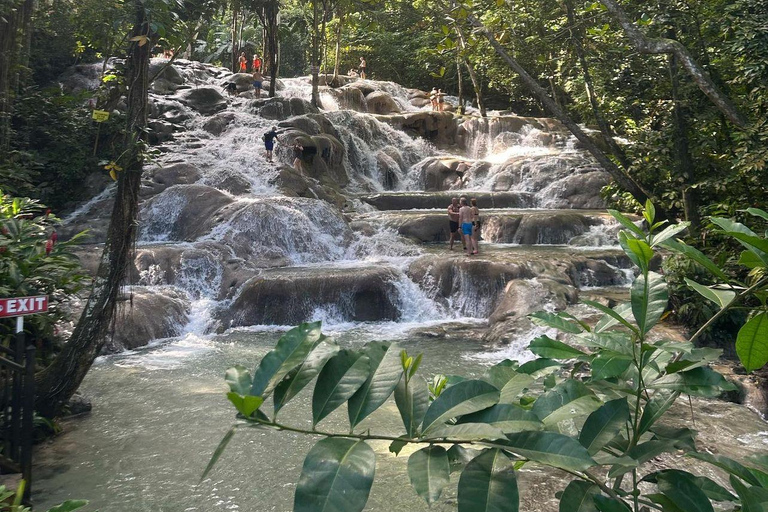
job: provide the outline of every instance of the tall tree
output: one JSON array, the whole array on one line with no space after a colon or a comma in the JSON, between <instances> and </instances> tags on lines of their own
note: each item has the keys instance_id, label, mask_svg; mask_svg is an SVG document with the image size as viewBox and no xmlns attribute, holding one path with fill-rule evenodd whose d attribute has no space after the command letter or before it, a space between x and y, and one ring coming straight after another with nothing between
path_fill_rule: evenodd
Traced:
<instances>
[{"instance_id":1,"label":"tall tree","mask_svg":"<svg viewBox=\"0 0 768 512\"><path fill-rule=\"evenodd\" d=\"M118 173L117 190L106 242L97 273L94 279L92 292L73 334L53 363L38 374L36 405L38 412L46 417L55 417L77 389L104 345L114 317L119 294L132 257L137 225L139 194L147 136L147 91L149 83L149 61L153 35L144 0L134 0L133 5L135 20L131 31L125 78L128 91L124 170Z\"/></svg>"}]
</instances>

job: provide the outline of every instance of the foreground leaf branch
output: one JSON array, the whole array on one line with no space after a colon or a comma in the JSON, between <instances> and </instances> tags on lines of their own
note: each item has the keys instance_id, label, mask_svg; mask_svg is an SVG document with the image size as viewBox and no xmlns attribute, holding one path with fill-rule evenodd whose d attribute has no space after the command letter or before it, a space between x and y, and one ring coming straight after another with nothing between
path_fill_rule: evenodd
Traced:
<instances>
[{"instance_id":1,"label":"foreground leaf branch","mask_svg":"<svg viewBox=\"0 0 768 512\"><path fill-rule=\"evenodd\" d=\"M570 477L560 499L560 510L633 511L713 511L713 500L732 510L762 510L768 503L768 458L752 458L748 464L698 451L693 429L669 426L664 417L681 395L714 398L736 387L708 365L719 358L720 350L696 347L691 343L650 336L666 309L669 294L663 277L654 271L655 248L665 246L691 256L705 266L715 264L674 238L686 228L685 224L667 226L665 221L657 222L653 205L647 202L644 214L647 231L618 212L610 212L626 229L619 234L620 246L640 270L630 290L630 301L612 308L589 302L602 315L593 326L567 313L538 312L529 316L534 323L567 334L570 344L546 335L534 339L528 349L538 357L523 364L507 359L491 367L478 379L438 375L428 381L419 374L422 356L413 356L393 344L374 342L362 349L343 349L321 334L320 322L303 324L287 332L251 372L241 365L228 369L225 378L231 390L227 396L238 411L238 423L225 434L203 475L204 479L218 462L238 428L266 428L321 438L306 457L294 498L294 511L363 511L375 476L376 456L368 441L390 442L390 451L398 456L406 445L416 445L407 462L407 474L416 494L430 504L439 501L454 472L458 472L458 511L519 511L520 495L516 472L528 463L548 467ZM651 462L660 455L682 453L720 468L730 476L730 489L713 479L676 468L659 470ZM312 399L312 429L277 421L277 412L316 378ZM376 432L377 423L360 424L394 395L404 434ZM318 428L318 424L346 402L349 430ZM731 231L744 234L751 250L760 251L763 244L734 224L726 224ZM268 397L273 396L274 413L271 418L262 408ZM745 287L738 295L754 294L759 287ZM723 310L735 304L735 299L723 303ZM713 300L723 297L704 292Z\"/></svg>"}]
</instances>

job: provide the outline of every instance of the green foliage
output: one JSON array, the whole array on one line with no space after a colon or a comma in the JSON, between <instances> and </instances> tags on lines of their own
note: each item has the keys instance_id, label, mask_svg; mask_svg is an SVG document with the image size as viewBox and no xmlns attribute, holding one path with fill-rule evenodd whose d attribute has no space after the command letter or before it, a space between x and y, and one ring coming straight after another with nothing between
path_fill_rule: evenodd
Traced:
<instances>
[{"instance_id":1,"label":"green foliage","mask_svg":"<svg viewBox=\"0 0 768 512\"><path fill-rule=\"evenodd\" d=\"M331 411L347 400L351 431L327 432L281 424L261 411L236 405L239 421L216 449L204 477L221 456L236 427L270 428L324 437L308 453L295 495L294 510L363 511L375 473L375 457L366 440L391 441L390 450L397 455L407 443L420 447L408 459L408 475L415 492L429 504L438 501L453 472L458 472L458 511L520 511L516 470L531 463L563 470L571 478L561 496L560 510L583 512L641 511L654 508L666 511L713 511L712 500L743 510L760 510L768 501L768 462L758 458L746 464L696 450L695 431L666 427L663 417L680 395L712 397L736 388L707 365L719 356L718 350L695 348L691 342L670 341L653 333L667 306L667 284L649 268L657 246L684 247L673 238L686 227L656 223L651 203L643 210L650 232L644 232L618 213L613 214L629 228L620 234L623 249L640 267L629 302L610 308L594 304L603 315L593 326L565 314L537 313L530 317L539 325L560 330L585 350L575 350L567 344L542 335L530 345L539 358L522 365L507 359L488 369L481 379L437 376L428 384L418 373L421 360L387 343L373 343L364 349L340 351L330 358L312 356L321 344L332 344L321 336L319 323L303 324L287 332L258 366L259 386L241 366L228 370L225 379L236 396L259 405L281 386L311 366L318 379L313 395L313 422L316 427L320 412ZM657 471L644 464L661 455L681 452L729 472L734 493L707 478L676 469ZM361 429L357 423L382 406L393 391L405 432L400 438L376 433L375 423ZM743 329L749 353L745 363L750 370L768 355L758 340L767 327L766 312L757 312ZM714 222L738 238L749 251L762 250L762 238L740 225L719 218ZM725 310L743 297L747 288L734 297L701 285L695 288ZM560 364L546 357L561 359L568 365L579 364L582 372L563 373ZM756 209L751 214L765 219L768 214ZM282 381L277 387L267 384L277 378ZM284 395L279 400L286 403L293 395Z\"/></svg>"},{"instance_id":2,"label":"green foliage","mask_svg":"<svg viewBox=\"0 0 768 512\"><path fill-rule=\"evenodd\" d=\"M31 508L22 505L22 499L26 487L26 483L23 479L15 491L8 490L5 485L0 485L0 511L7 512L32 512ZM47 510L47 512L71 512L80 509L89 503L85 500L68 500ZM10 501L10 504L6 504Z\"/></svg>"},{"instance_id":3,"label":"green foliage","mask_svg":"<svg viewBox=\"0 0 768 512\"><path fill-rule=\"evenodd\" d=\"M68 317L62 306L65 299L79 291L86 282L86 277L78 260L71 251L82 234L64 242L58 240L54 230L59 220L37 201L26 198L13 198L0 192L0 295L6 297L44 295L49 296L49 313L44 315L33 315L27 318L25 328L35 340L40 340L45 352L49 351L55 336L55 323ZM9 320L3 320L0 324L0 338L6 343L13 330L13 326Z\"/></svg>"}]
</instances>

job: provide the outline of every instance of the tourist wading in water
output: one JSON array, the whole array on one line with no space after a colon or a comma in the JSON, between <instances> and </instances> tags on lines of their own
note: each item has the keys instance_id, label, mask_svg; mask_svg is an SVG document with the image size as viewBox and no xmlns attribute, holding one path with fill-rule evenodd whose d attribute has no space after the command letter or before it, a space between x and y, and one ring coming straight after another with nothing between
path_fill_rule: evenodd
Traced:
<instances>
[{"instance_id":1,"label":"tourist wading in water","mask_svg":"<svg viewBox=\"0 0 768 512\"><path fill-rule=\"evenodd\" d=\"M459 223L461 228L462 240L465 246L464 249L468 257L473 254L473 240L472 235L473 225L472 221L473 217L472 208L469 206L466 198L462 197L460 200L459 219Z\"/></svg>"},{"instance_id":2,"label":"tourist wading in water","mask_svg":"<svg viewBox=\"0 0 768 512\"><path fill-rule=\"evenodd\" d=\"M272 127L271 131L268 132L263 135L263 140L265 144L266 153L266 157L269 162L272 162L272 154L274 146L275 141L279 142L277 135L276 127Z\"/></svg>"},{"instance_id":3,"label":"tourist wading in water","mask_svg":"<svg viewBox=\"0 0 768 512\"><path fill-rule=\"evenodd\" d=\"M301 173L302 171L302 160L304 149L303 145L301 144L299 139L297 138L292 146L294 159L293 167Z\"/></svg>"},{"instance_id":4,"label":"tourist wading in water","mask_svg":"<svg viewBox=\"0 0 768 512\"><path fill-rule=\"evenodd\" d=\"M450 246L450 250L453 250L454 242L456 238L462 239L462 243L464 246L464 241L459 231L459 211L460 207L458 198L454 197L451 203L448 207L449 226L450 238L449 236ZM465 245L464 249L466 249Z\"/></svg>"},{"instance_id":5,"label":"tourist wading in water","mask_svg":"<svg viewBox=\"0 0 768 512\"><path fill-rule=\"evenodd\" d=\"M473 254L478 254L479 250L479 241L481 234L481 223L480 212L477 206L477 198L471 198L470 202L471 206L473 231L472 232L472 240L474 247Z\"/></svg>"}]
</instances>

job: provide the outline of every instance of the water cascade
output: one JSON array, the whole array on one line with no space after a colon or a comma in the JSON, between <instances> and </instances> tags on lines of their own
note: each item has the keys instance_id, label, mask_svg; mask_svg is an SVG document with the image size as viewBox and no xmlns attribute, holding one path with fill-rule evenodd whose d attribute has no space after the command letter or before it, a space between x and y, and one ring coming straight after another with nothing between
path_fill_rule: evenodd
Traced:
<instances>
[{"instance_id":1,"label":"water cascade","mask_svg":"<svg viewBox=\"0 0 768 512\"><path fill-rule=\"evenodd\" d=\"M542 309L557 311L574 308L580 294L625 294L633 275L630 262L614 244L619 226L603 211L599 191L609 178L555 120L509 116L480 118L428 112L423 94L392 83L343 79L341 88L321 87L322 111L308 104L311 91L307 78L280 79L277 98L254 98L248 77L206 64L180 60L166 70L150 92L152 139L160 155L146 174L142 190L141 225L135 261L130 273L133 307L120 318L112 352L149 346L107 357L94 368L84 387L96 392L94 413L69 429L61 443L43 455L43 473L35 487L41 502L56 502L63 489L94 501L103 512L130 512L148 509L182 511L243 510L288 510L302 457L312 440L300 439L278 443L276 433L264 432L259 440L234 442L230 461L212 482L194 486L230 414L222 398L221 374L228 365L260 358L277 337L275 330L306 320L323 319L325 330L350 345L377 339L396 339L410 350L426 352L427 371L467 374L506 357L528 359L523 347L540 332L524 315ZM465 257L460 242L449 252L446 207L455 196L476 197L484 223L480 255ZM92 267L104 236L110 193L106 191L67 218L65 234L93 226L82 260ZM426 505L408 494L394 508L384 489L375 487L368 510L426 510ZM397 459L385 455L380 476L384 485L399 485L407 480ZM266 162L261 137L273 125L279 132L274 164ZM64 87L87 87L92 81L88 67L65 77ZM293 169L291 144L298 139L305 148L301 169ZM308 406L307 396L280 412L285 418ZM78 459L76 451L105 453L96 463ZM522 472L523 480L547 482L553 475ZM451 493L431 510L453 510ZM227 82L236 82L240 94L229 98L223 90ZM253 473L264 483L257 490L247 483ZM62 469L63 460L82 460ZM755 425L744 419L746 431Z\"/></svg>"}]
</instances>

